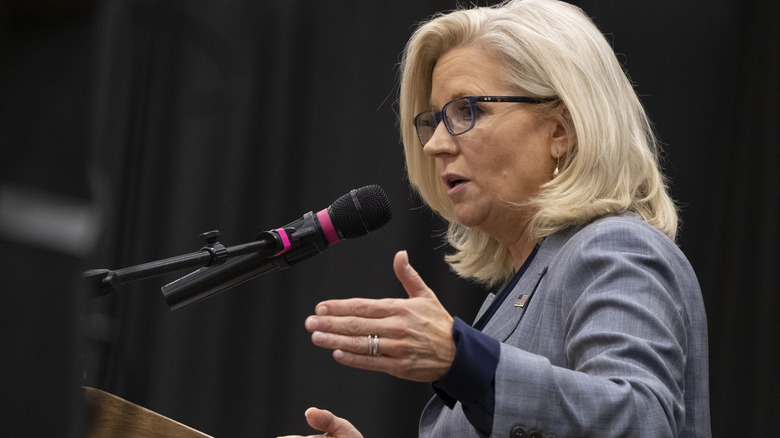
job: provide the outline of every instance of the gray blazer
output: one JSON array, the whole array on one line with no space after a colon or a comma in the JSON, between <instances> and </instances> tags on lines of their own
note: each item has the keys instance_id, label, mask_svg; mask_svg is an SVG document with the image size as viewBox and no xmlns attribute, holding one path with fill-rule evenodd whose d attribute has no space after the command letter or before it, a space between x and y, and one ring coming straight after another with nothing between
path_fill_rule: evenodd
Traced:
<instances>
[{"instance_id":1,"label":"gray blazer","mask_svg":"<svg viewBox=\"0 0 780 438\"><path fill-rule=\"evenodd\" d=\"M493 437L710 437L707 329L705 311L697 279L687 259L670 239L632 213L624 216L602 218L584 227L573 227L546 238L522 278L483 331L502 342L495 382ZM435 395L424 409L420 422L420 437L479 437L465 416L459 402L452 411ZM479 311L481 316L495 296L490 295Z\"/></svg>"}]
</instances>

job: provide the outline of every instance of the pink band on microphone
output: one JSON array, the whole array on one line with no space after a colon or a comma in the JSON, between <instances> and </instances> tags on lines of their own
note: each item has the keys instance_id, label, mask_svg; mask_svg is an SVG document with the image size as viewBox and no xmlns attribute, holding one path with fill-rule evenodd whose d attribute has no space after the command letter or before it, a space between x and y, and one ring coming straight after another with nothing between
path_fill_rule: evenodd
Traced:
<instances>
[{"instance_id":1,"label":"pink band on microphone","mask_svg":"<svg viewBox=\"0 0 780 438\"><path fill-rule=\"evenodd\" d=\"M323 209L317 213L317 217L319 221L321 227L328 243L331 245L341 240L340 239L330 219L327 209Z\"/></svg>"},{"instance_id":2,"label":"pink band on microphone","mask_svg":"<svg viewBox=\"0 0 780 438\"><path fill-rule=\"evenodd\" d=\"M291 248L291 243L289 239L289 237L286 232L283 228L279 228L275 230L278 233L282 240L284 247L282 250L275 254L273 255L275 256L279 255L287 251Z\"/></svg>"}]
</instances>

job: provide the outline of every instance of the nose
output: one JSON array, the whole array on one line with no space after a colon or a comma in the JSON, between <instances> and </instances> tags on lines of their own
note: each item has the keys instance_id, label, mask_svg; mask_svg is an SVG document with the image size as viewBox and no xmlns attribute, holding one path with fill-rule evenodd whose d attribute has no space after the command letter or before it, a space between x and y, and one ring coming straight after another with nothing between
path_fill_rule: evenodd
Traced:
<instances>
[{"instance_id":1,"label":"nose","mask_svg":"<svg viewBox=\"0 0 780 438\"><path fill-rule=\"evenodd\" d=\"M457 153L457 145L455 141L455 137L451 136L447 130L444 123L442 122L438 124L432 136L424 146L423 151L427 156L432 157L443 154L453 154Z\"/></svg>"}]
</instances>

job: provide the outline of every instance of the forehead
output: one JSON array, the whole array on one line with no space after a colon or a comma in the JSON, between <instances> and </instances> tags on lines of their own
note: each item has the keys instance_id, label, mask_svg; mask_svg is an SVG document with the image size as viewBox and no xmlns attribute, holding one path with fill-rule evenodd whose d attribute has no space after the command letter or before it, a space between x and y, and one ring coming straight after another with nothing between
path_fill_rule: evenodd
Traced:
<instances>
[{"instance_id":1,"label":"forehead","mask_svg":"<svg viewBox=\"0 0 780 438\"><path fill-rule=\"evenodd\" d=\"M431 106L440 107L449 101L458 97L478 95L493 95L508 94L508 88L503 80L503 70L499 65L494 57L487 53L484 49L472 47L454 49L447 52L439 58L434 67L432 77L432 90L430 98Z\"/></svg>"}]
</instances>

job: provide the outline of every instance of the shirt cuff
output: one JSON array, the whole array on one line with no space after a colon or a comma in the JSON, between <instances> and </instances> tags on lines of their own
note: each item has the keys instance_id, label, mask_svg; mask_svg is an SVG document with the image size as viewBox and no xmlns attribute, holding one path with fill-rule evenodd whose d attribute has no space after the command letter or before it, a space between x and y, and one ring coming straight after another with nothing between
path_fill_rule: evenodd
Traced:
<instances>
[{"instance_id":1,"label":"shirt cuff","mask_svg":"<svg viewBox=\"0 0 780 438\"><path fill-rule=\"evenodd\" d=\"M470 326L459 318L455 316L453 327L453 339L456 346L456 355L450 368L443 378L433 383L433 388L449 408L453 408L457 400L464 405L469 405L477 402L484 397L487 392L493 390L493 383L500 356L500 342L493 338Z\"/></svg>"}]
</instances>

